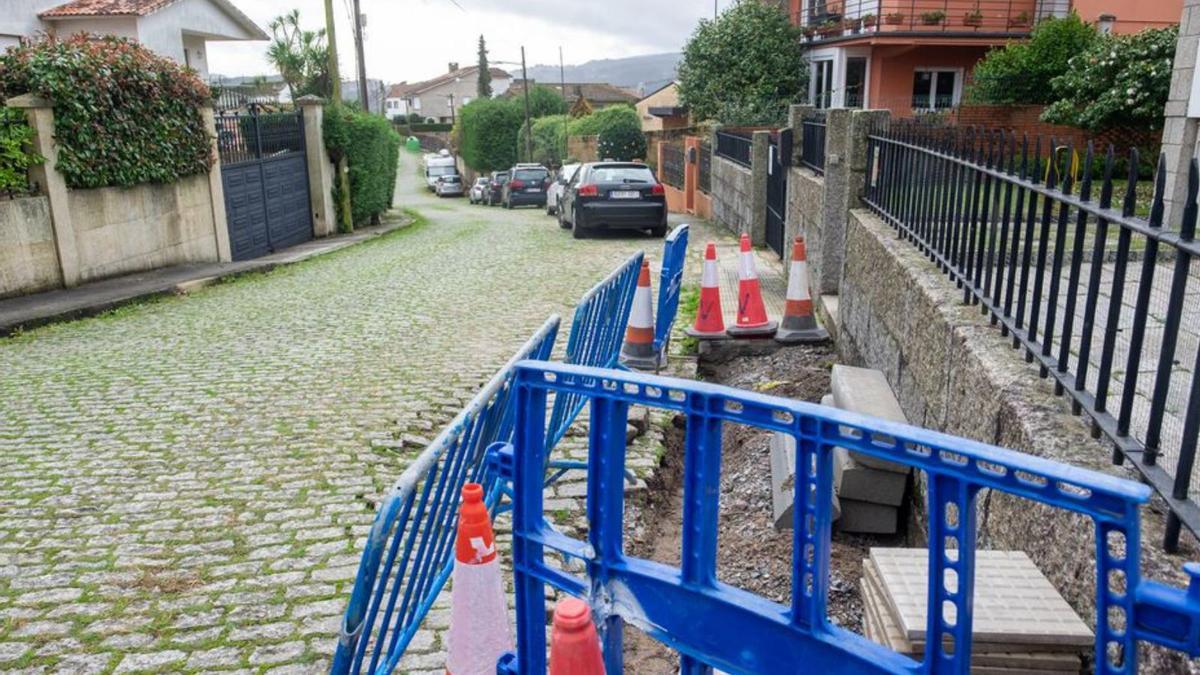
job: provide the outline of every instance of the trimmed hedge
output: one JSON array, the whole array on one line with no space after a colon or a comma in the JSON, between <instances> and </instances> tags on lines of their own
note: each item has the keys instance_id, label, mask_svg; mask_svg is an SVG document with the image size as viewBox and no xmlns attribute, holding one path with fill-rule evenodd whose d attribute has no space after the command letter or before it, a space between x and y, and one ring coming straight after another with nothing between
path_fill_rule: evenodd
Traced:
<instances>
[{"instance_id":1,"label":"trimmed hedge","mask_svg":"<svg viewBox=\"0 0 1200 675\"><path fill-rule=\"evenodd\" d=\"M570 134L574 136L599 136L598 153L601 158L622 161L645 158L647 147L645 136L641 129L641 122L634 108L622 104L602 109L592 114L572 121L569 126Z\"/></svg>"},{"instance_id":2,"label":"trimmed hedge","mask_svg":"<svg viewBox=\"0 0 1200 675\"><path fill-rule=\"evenodd\" d=\"M548 166L558 166L564 159L566 153L564 133L569 118L566 114L546 116L536 119L531 123L533 142L533 156L531 161ZM525 146L525 128L522 123L518 136L518 148L523 150Z\"/></svg>"},{"instance_id":3,"label":"trimmed hedge","mask_svg":"<svg viewBox=\"0 0 1200 675\"><path fill-rule=\"evenodd\" d=\"M24 111L10 108L0 108L0 193L18 194L29 191L28 168L41 162L42 158L35 153L28 152L27 147L33 136L33 130L26 124Z\"/></svg>"},{"instance_id":4,"label":"trimmed hedge","mask_svg":"<svg viewBox=\"0 0 1200 675\"><path fill-rule=\"evenodd\" d=\"M59 146L58 168L71 188L88 188L174 182L183 177L206 172L212 167L211 137L199 109L211 104L210 91L193 72L127 39L109 36L97 38L80 34L64 39L49 38L9 50L0 56L0 99L30 93L51 100L55 116L55 139Z\"/></svg>"},{"instance_id":5,"label":"trimmed hedge","mask_svg":"<svg viewBox=\"0 0 1200 675\"><path fill-rule=\"evenodd\" d=\"M460 152L467 165L482 173L507 169L517 162L518 133L524 121L523 109L519 108L512 99L476 99L465 106L459 111L458 127L456 131Z\"/></svg>"},{"instance_id":6,"label":"trimmed hedge","mask_svg":"<svg viewBox=\"0 0 1200 675\"><path fill-rule=\"evenodd\" d=\"M377 221L379 216L391 207L397 172L398 153L403 139L393 129L391 123L381 116L362 113L343 105L326 107L324 114L323 136L331 159L336 164L343 156L347 159L349 175L352 219L355 226Z\"/></svg>"}]
</instances>

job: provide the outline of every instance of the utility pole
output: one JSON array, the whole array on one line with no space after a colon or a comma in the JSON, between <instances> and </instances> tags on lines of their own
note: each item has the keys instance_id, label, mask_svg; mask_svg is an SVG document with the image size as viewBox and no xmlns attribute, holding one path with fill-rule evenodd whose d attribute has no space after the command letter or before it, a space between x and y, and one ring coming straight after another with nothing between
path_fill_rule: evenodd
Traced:
<instances>
[{"instance_id":1,"label":"utility pole","mask_svg":"<svg viewBox=\"0 0 1200 675\"><path fill-rule=\"evenodd\" d=\"M570 119L569 114L565 117L563 124L563 130L564 144L560 159L560 167L565 164L567 157L569 142L569 123ZM563 62L563 51L561 45L559 46L560 66L560 89L565 106L567 97L565 86L565 70ZM569 106L567 112L569 113Z\"/></svg>"},{"instance_id":2,"label":"utility pole","mask_svg":"<svg viewBox=\"0 0 1200 675\"><path fill-rule=\"evenodd\" d=\"M455 116L454 93L452 92L447 95L449 103L449 107L451 119L451 124L454 125L456 121Z\"/></svg>"},{"instance_id":3,"label":"utility pole","mask_svg":"<svg viewBox=\"0 0 1200 675\"><path fill-rule=\"evenodd\" d=\"M526 137L526 155L527 161L532 161L532 140L531 133L530 112L529 95L530 83L527 76L525 50L524 45L521 48L521 56L522 74L524 82L525 125Z\"/></svg>"},{"instance_id":4,"label":"utility pole","mask_svg":"<svg viewBox=\"0 0 1200 675\"><path fill-rule=\"evenodd\" d=\"M331 81L332 103L341 103L341 87L337 51L333 4L333 0L324 0L327 41L327 67L328 75Z\"/></svg>"},{"instance_id":5,"label":"utility pole","mask_svg":"<svg viewBox=\"0 0 1200 675\"><path fill-rule=\"evenodd\" d=\"M353 0L354 32L358 74L358 88L360 101L364 112L370 112L364 55L362 27L363 21L360 9L360 0Z\"/></svg>"}]
</instances>

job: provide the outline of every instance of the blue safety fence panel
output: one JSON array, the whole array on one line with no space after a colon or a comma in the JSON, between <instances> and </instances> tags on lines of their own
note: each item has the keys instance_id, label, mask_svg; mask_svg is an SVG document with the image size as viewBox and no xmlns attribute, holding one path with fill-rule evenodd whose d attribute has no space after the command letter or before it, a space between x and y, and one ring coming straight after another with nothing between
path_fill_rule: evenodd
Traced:
<instances>
[{"instance_id":1,"label":"blue safety fence panel","mask_svg":"<svg viewBox=\"0 0 1200 675\"><path fill-rule=\"evenodd\" d=\"M497 672L539 675L546 671L546 584L590 600L601 633L607 673L622 673L622 626L627 622L680 653L683 675L709 673L713 667L729 673L966 673L970 672L976 535L975 498L981 489L998 490L1091 518L1096 531L1096 673L1135 673L1139 639L1200 655L1200 567L1184 566L1194 579L1188 591L1140 579L1139 509L1151 496L1148 486L956 437L807 403L702 383L613 370L528 361L518 365L515 385L517 426L513 446L493 451L494 461L514 482L513 551L518 633L517 654L501 660ZM833 455L834 446L923 470L928 480L929 558L928 636L925 659L919 663L828 622L826 609L829 578ZM791 605L785 606L716 580L722 429L727 422L790 434L797 440ZM625 425L631 404L674 411L686 416L681 568L624 554ZM544 519L543 484L548 398L567 395L590 401L587 510L588 541L565 537ZM548 550L585 562L586 578L545 564Z\"/></svg>"},{"instance_id":2,"label":"blue safety fence panel","mask_svg":"<svg viewBox=\"0 0 1200 675\"><path fill-rule=\"evenodd\" d=\"M490 513L495 513L501 486L484 455L490 443L510 441L515 428L511 383L517 362L526 359L547 360L551 355L559 326L559 317L552 316L408 467L381 502L362 555L357 576L342 626L330 673L391 673L453 570L454 543L462 486L469 481L483 483Z\"/></svg>"},{"instance_id":3,"label":"blue safety fence panel","mask_svg":"<svg viewBox=\"0 0 1200 675\"><path fill-rule=\"evenodd\" d=\"M575 311L564 360L568 364L609 368L617 365L644 255L640 250L581 297ZM570 393L555 398L547 435L547 448L552 450L566 434L585 404L584 398Z\"/></svg>"},{"instance_id":4,"label":"blue safety fence panel","mask_svg":"<svg viewBox=\"0 0 1200 675\"><path fill-rule=\"evenodd\" d=\"M660 363L665 363L665 352L669 344L670 336L676 318L682 285L689 235L689 225L681 224L672 230L665 240L656 313L655 333L653 346L655 353L659 355Z\"/></svg>"}]
</instances>

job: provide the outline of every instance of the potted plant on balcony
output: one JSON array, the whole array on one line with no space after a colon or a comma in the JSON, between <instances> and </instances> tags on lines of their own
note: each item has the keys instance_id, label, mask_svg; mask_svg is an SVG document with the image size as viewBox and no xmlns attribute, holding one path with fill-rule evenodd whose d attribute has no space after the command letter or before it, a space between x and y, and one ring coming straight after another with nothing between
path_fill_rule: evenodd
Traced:
<instances>
[{"instance_id":1,"label":"potted plant on balcony","mask_svg":"<svg viewBox=\"0 0 1200 675\"><path fill-rule=\"evenodd\" d=\"M945 12L940 10L936 10L923 13L920 16L923 24L929 26L939 25L945 20L946 16Z\"/></svg>"},{"instance_id":2,"label":"potted plant on balcony","mask_svg":"<svg viewBox=\"0 0 1200 675\"><path fill-rule=\"evenodd\" d=\"M906 18L906 14L899 12L894 12L886 15L885 18L885 22L889 25L900 25L904 23Z\"/></svg>"},{"instance_id":3,"label":"potted plant on balcony","mask_svg":"<svg viewBox=\"0 0 1200 675\"><path fill-rule=\"evenodd\" d=\"M1023 11L1014 16L1010 17L1008 24L1010 28L1026 28L1030 26L1031 21L1029 13L1027 11Z\"/></svg>"},{"instance_id":4,"label":"potted plant on balcony","mask_svg":"<svg viewBox=\"0 0 1200 675\"><path fill-rule=\"evenodd\" d=\"M877 16L871 13L869 13L862 16L862 22L863 26L867 28L871 28L875 26L877 22Z\"/></svg>"},{"instance_id":5,"label":"potted plant on balcony","mask_svg":"<svg viewBox=\"0 0 1200 675\"><path fill-rule=\"evenodd\" d=\"M839 34L842 30L842 25L840 21L835 21L831 20L823 23L818 27L817 32L823 37L830 37Z\"/></svg>"},{"instance_id":6,"label":"potted plant on balcony","mask_svg":"<svg viewBox=\"0 0 1200 675\"><path fill-rule=\"evenodd\" d=\"M964 15L963 22L964 26L979 27L983 24L983 14L977 6L973 11L968 12Z\"/></svg>"},{"instance_id":7,"label":"potted plant on balcony","mask_svg":"<svg viewBox=\"0 0 1200 675\"><path fill-rule=\"evenodd\" d=\"M855 33L859 33L862 25L862 18L847 18L843 20L843 27Z\"/></svg>"},{"instance_id":8,"label":"potted plant on balcony","mask_svg":"<svg viewBox=\"0 0 1200 675\"><path fill-rule=\"evenodd\" d=\"M802 33L806 39L811 40L816 33L816 29L811 26L806 26L802 28Z\"/></svg>"}]
</instances>

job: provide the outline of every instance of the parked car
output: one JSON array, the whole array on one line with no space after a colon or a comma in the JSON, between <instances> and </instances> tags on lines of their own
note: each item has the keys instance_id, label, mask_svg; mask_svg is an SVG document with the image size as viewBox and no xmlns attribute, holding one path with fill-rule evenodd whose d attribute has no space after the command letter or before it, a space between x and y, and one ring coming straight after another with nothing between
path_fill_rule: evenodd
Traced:
<instances>
[{"instance_id":1,"label":"parked car","mask_svg":"<svg viewBox=\"0 0 1200 675\"><path fill-rule=\"evenodd\" d=\"M436 180L435 191L438 197L455 196L461 197L464 192L464 186L461 176L456 174L441 177Z\"/></svg>"},{"instance_id":2,"label":"parked car","mask_svg":"<svg viewBox=\"0 0 1200 675\"><path fill-rule=\"evenodd\" d=\"M561 228L571 228L574 238L584 238L591 229L635 229L648 230L653 236L662 237L667 233L667 208L664 188L649 167L643 164L620 162L595 162L583 164L576 172L563 190L558 209L558 221Z\"/></svg>"},{"instance_id":3,"label":"parked car","mask_svg":"<svg viewBox=\"0 0 1200 675\"><path fill-rule=\"evenodd\" d=\"M489 206L495 206L501 202L503 188L509 179L509 173L506 171L493 171L490 177L484 195L484 202Z\"/></svg>"},{"instance_id":4,"label":"parked car","mask_svg":"<svg viewBox=\"0 0 1200 675\"><path fill-rule=\"evenodd\" d=\"M546 203L546 195L550 180L550 171L540 164L517 164L510 171L512 178L504 187L502 200L505 208L511 209L518 206L529 205L544 207Z\"/></svg>"},{"instance_id":5,"label":"parked car","mask_svg":"<svg viewBox=\"0 0 1200 675\"><path fill-rule=\"evenodd\" d=\"M437 180L443 176L458 175L458 171L455 158L450 154L448 150L443 150L435 155L427 155L425 159L425 176L427 184L430 190L436 191L437 184Z\"/></svg>"},{"instance_id":6,"label":"parked car","mask_svg":"<svg viewBox=\"0 0 1200 675\"><path fill-rule=\"evenodd\" d=\"M555 178L547 190L546 211L548 215L555 215L563 190L580 166L580 163L564 165L557 172Z\"/></svg>"},{"instance_id":7,"label":"parked car","mask_svg":"<svg viewBox=\"0 0 1200 675\"><path fill-rule=\"evenodd\" d=\"M486 187L488 183L488 178L484 176L477 177L468 194L470 203L473 204L478 204L483 202Z\"/></svg>"}]
</instances>

